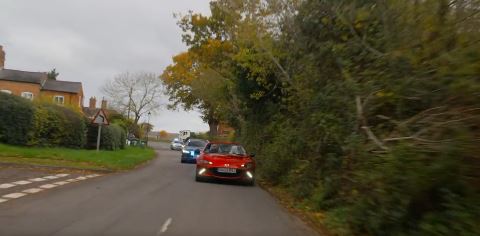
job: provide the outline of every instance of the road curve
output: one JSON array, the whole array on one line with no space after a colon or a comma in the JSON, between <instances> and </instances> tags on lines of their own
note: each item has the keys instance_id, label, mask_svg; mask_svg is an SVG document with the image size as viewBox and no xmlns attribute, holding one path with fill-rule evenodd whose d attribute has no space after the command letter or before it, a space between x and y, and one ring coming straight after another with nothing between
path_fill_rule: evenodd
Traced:
<instances>
[{"instance_id":1,"label":"road curve","mask_svg":"<svg viewBox=\"0 0 480 236\"><path fill-rule=\"evenodd\" d=\"M146 166L133 171L108 175L82 182L72 184L0 204L0 235L18 236L35 235L61 236L66 235L147 235L151 236L170 235L287 235L317 235L297 218L291 215L285 210L267 193L258 187L216 183L198 183L194 181L194 165L180 163L178 152L168 150L166 144L157 144L158 157Z\"/></svg>"}]
</instances>

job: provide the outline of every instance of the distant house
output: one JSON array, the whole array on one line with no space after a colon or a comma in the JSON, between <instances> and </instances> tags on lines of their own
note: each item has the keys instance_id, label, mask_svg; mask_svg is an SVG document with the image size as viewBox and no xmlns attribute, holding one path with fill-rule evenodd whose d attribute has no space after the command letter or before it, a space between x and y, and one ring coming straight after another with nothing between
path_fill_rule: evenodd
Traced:
<instances>
[{"instance_id":1,"label":"distant house","mask_svg":"<svg viewBox=\"0 0 480 236\"><path fill-rule=\"evenodd\" d=\"M23 97L30 100L39 100L50 101L60 105L65 105L80 109L83 107L83 88L81 82L77 82L54 80L48 79L46 72L33 72L17 70L7 69L4 68L5 58L5 53L2 46L0 46L0 92L7 93Z\"/></svg>"},{"instance_id":2,"label":"distant house","mask_svg":"<svg viewBox=\"0 0 480 236\"><path fill-rule=\"evenodd\" d=\"M95 97L91 97L89 101L89 106L87 107L83 107L82 110L85 116L90 119L93 119L100 109L103 109L109 119L112 115L114 115L118 114L118 112L112 109L109 109L107 106L107 101L104 99L102 99L100 108L96 108L98 107L96 105L97 101Z\"/></svg>"}]
</instances>

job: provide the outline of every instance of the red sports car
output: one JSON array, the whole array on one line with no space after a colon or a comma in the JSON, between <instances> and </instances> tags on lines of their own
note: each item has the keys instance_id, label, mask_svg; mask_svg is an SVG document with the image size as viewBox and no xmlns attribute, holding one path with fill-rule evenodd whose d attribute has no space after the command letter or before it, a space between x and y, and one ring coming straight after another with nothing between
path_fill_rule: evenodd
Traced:
<instances>
[{"instance_id":1,"label":"red sports car","mask_svg":"<svg viewBox=\"0 0 480 236\"><path fill-rule=\"evenodd\" d=\"M210 142L205 147L197 159L196 174L196 181L203 181L212 178L216 179L235 180L241 181L250 185L254 185L255 177L255 166L254 155L248 155L245 150L241 145L236 143L216 142Z\"/></svg>"}]
</instances>

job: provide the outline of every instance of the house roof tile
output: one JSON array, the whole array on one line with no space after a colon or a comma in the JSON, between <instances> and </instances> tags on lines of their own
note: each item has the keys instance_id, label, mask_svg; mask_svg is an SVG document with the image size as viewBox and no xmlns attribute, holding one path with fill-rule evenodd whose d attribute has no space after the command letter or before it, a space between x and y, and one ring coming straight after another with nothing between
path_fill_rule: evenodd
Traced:
<instances>
[{"instance_id":1,"label":"house roof tile","mask_svg":"<svg viewBox=\"0 0 480 236\"><path fill-rule=\"evenodd\" d=\"M49 80L46 80L42 88L42 90L58 91L72 93L80 93L82 90L82 83L80 82L63 81L55 80L47 79Z\"/></svg>"},{"instance_id":2,"label":"house roof tile","mask_svg":"<svg viewBox=\"0 0 480 236\"><path fill-rule=\"evenodd\" d=\"M17 70L5 69L0 69L0 80L4 80L20 82L35 83L41 85L47 80L47 74L43 72L30 72Z\"/></svg>"}]
</instances>

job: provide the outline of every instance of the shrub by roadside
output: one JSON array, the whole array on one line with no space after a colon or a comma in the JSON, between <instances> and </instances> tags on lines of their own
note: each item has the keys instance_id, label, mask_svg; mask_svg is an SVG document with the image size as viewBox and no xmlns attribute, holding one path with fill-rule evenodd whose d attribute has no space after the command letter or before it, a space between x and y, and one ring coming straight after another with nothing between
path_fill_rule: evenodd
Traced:
<instances>
[{"instance_id":1,"label":"shrub by roadside","mask_svg":"<svg viewBox=\"0 0 480 236\"><path fill-rule=\"evenodd\" d=\"M31 102L25 99L16 97L15 96L3 93L0 92L0 142L11 144L20 145L25 145L29 140L30 133L33 128L34 123L34 119L35 109Z\"/></svg>"},{"instance_id":2,"label":"shrub by roadside","mask_svg":"<svg viewBox=\"0 0 480 236\"><path fill-rule=\"evenodd\" d=\"M35 146L59 146L73 148L83 148L86 142L85 133L86 129L84 119L82 115L70 109L51 104L44 104L37 104L35 109L34 124L32 132L32 136L28 144Z\"/></svg>"},{"instance_id":3,"label":"shrub by roadside","mask_svg":"<svg viewBox=\"0 0 480 236\"><path fill-rule=\"evenodd\" d=\"M3 93L0 93L0 142L9 144L35 146L47 146L45 147L59 146L73 148L84 148L86 140L86 127L83 115L71 109L53 104L32 102L20 97Z\"/></svg>"},{"instance_id":4,"label":"shrub by roadside","mask_svg":"<svg viewBox=\"0 0 480 236\"><path fill-rule=\"evenodd\" d=\"M124 149L125 147L126 134L125 130L120 127L119 125L115 124L111 124L108 126L103 126L101 132L100 148L106 150L113 150ZM98 131L98 126L90 123L88 124L87 139L87 149L95 149L96 147Z\"/></svg>"}]
</instances>

